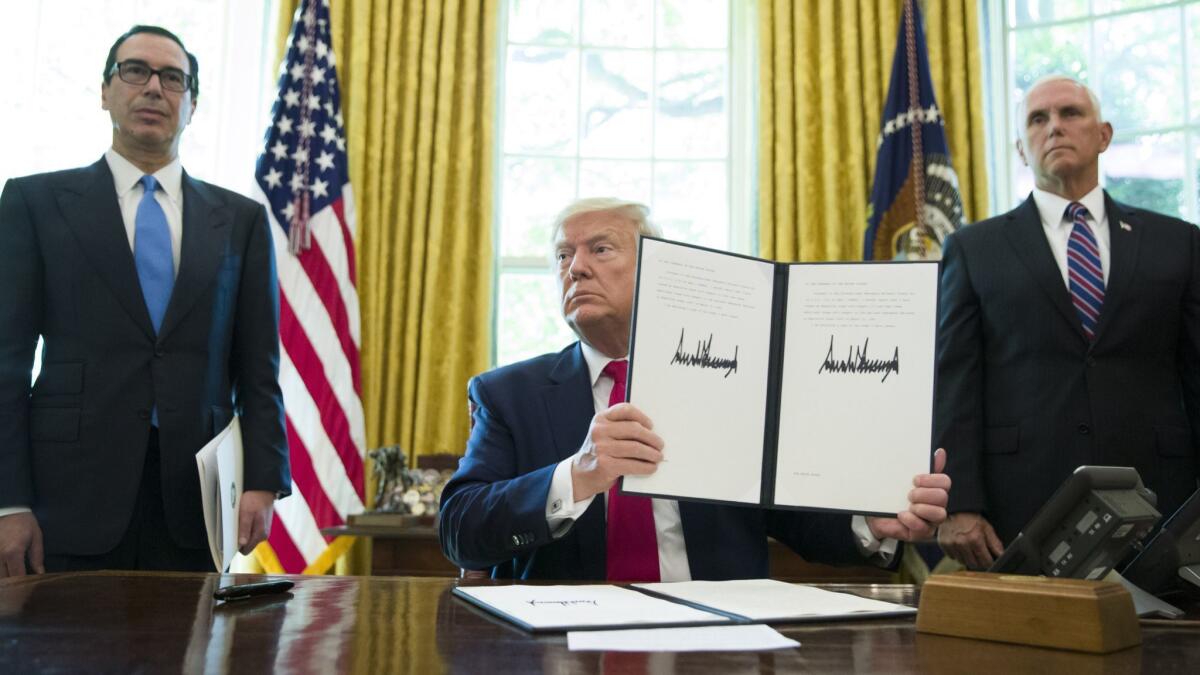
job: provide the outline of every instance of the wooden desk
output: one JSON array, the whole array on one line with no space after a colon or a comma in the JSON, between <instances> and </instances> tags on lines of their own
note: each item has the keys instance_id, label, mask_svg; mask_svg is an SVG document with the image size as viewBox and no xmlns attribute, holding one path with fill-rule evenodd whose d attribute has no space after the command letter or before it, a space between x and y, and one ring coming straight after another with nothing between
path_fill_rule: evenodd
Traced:
<instances>
[{"instance_id":1,"label":"wooden desk","mask_svg":"<svg viewBox=\"0 0 1200 675\"><path fill-rule=\"evenodd\" d=\"M372 540L371 574L379 576L458 576L459 570L442 555L436 527L343 526L323 529L321 533L330 536L346 535L368 537ZM888 583L891 579L891 573L882 569L868 566L850 567L837 567L807 562L785 546L773 540L769 540L768 547L772 577L791 582L824 583Z\"/></svg>"},{"instance_id":2,"label":"wooden desk","mask_svg":"<svg viewBox=\"0 0 1200 675\"><path fill-rule=\"evenodd\" d=\"M615 654L567 651L565 634L535 637L486 615L450 595L453 579L358 577L296 577L292 598L276 597L215 606L210 593L220 585L259 579L248 575L104 572L49 575L0 580L0 673L59 672L160 672L467 673L693 673L870 672L911 673L1068 672L1072 674L1139 672L1193 672L1200 659L1200 642L1195 625L1145 625L1143 645L1104 657L915 634L913 618L778 626L783 633L802 642L800 648L758 653ZM891 601L916 602L916 591L909 586L825 586Z\"/></svg>"}]
</instances>

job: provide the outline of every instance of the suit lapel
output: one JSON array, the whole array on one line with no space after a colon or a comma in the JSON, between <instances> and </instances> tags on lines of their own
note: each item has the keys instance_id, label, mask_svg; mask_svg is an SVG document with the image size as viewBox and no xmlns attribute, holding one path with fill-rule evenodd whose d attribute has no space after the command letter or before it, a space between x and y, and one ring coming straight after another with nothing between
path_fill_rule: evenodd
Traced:
<instances>
[{"instance_id":1,"label":"suit lapel","mask_svg":"<svg viewBox=\"0 0 1200 675\"><path fill-rule=\"evenodd\" d=\"M1081 339L1086 340L1077 312L1071 302L1070 295L1063 281L1062 272L1053 256L1032 194L1023 204L1007 214L1008 222L1005 232L1019 259L1059 313L1071 326Z\"/></svg>"},{"instance_id":2,"label":"suit lapel","mask_svg":"<svg viewBox=\"0 0 1200 675\"><path fill-rule=\"evenodd\" d=\"M578 342L563 353L549 375L550 384L541 392L548 416L547 422L552 431L559 461L576 454L583 439L579 435L579 429L588 429L595 413L590 374L580 346ZM601 561L601 570L605 559L605 535L603 511L604 495L599 495L574 527L578 537L582 561Z\"/></svg>"},{"instance_id":3,"label":"suit lapel","mask_svg":"<svg viewBox=\"0 0 1200 675\"><path fill-rule=\"evenodd\" d=\"M164 339L179 323L214 279L229 233L227 228L231 219L231 214L204 183L191 178L185 172L182 177L183 207L182 237L179 270L160 332L160 339Z\"/></svg>"},{"instance_id":4,"label":"suit lapel","mask_svg":"<svg viewBox=\"0 0 1200 675\"><path fill-rule=\"evenodd\" d=\"M1105 207L1107 216L1110 242L1110 263L1109 277L1105 290L1105 297L1095 331L1095 342L1099 342L1106 329L1113 321L1113 316L1117 314L1121 303L1128 295L1136 269L1142 226L1136 214L1113 200L1105 192Z\"/></svg>"},{"instance_id":5,"label":"suit lapel","mask_svg":"<svg viewBox=\"0 0 1200 675\"><path fill-rule=\"evenodd\" d=\"M145 303L111 174L105 159L101 159L83 171L85 179L78 184L65 185L56 189L56 198L65 220L79 243L84 256L91 262L97 273L130 317L149 338L153 339L154 332Z\"/></svg>"}]
</instances>

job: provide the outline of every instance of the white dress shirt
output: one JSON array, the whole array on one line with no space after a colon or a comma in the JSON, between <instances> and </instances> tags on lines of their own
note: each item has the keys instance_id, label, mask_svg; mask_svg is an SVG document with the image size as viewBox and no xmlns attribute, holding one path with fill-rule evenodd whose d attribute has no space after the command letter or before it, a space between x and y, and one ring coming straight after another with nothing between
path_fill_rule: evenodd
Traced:
<instances>
[{"instance_id":1,"label":"white dress shirt","mask_svg":"<svg viewBox=\"0 0 1200 675\"><path fill-rule=\"evenodd\" d=\"M1071 201L1049 192L1034 188L1032 192L1051 251L1063 277L1064 285L1069 288L1069 275L1067 263L1067 247L1073 223L1065 212ZM1103 191L1098 185L1078 201L1088 210L1087 222L1092 229L1098 245L1104 282L1107 287L1110 273L1110 232Z\"/></svg>"},{"instance_id":2,"label":"white dress shirt","mask_svg":"<svg viewBox=\"0 0 1200 675\"><path fill-rule=\"evenodd\" d=\"M652 506L656 532L661 582L690 581L691 577L678 503L674 500L653 498ZM567 532L571 523L585 512L596 496L575 502L571 472L574 456L560 462L554 472L547 500L546 511L548 525L554 536L561 536ZM614 382L612 378L602 374L605 366L613 360L581 341L582 352L588 366L592 387L594 407L597 413L607 409ZM859 550L865 557L877 553L883 565L889 564L895 552L897 541L893 539L879 540L873 536L863 516L857 515L852 518L852 527Z\"/></svg>"},{"instance_id":3,"label":"white dress shirt","mask_svg":"<svg viewBox=\"0 0 1200 675\"><path fill-rule=\"evenodd\" d=\"M131 251L134 247L136 230L135 221L138 206L144 193L140 180L145 174L131 162L110 147L104 155L113 177L115 189ZM170 233L175 274L178 275L181 248L183 199L182 190L182 166L177 156L173 161L153 174L160 186L156 192L155 197L165 214ZM30 511L30 507L16 507L0 508L0 517Z\"/></svg>"}]
</instances>

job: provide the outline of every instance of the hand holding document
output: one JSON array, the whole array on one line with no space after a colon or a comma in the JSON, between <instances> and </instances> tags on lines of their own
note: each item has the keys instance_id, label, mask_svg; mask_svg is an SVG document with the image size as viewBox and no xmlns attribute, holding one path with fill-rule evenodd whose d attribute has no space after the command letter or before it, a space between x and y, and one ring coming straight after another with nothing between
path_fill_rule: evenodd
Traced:
<instances>
[{"instance_id":1,"label":"hand holding document","mask_svg":"<svg viewBox=\"0 0 1200 675\"><path fill-rule=\"evenodd\" d=\"M235 416L229 425L200 450L196 455L200 483L202 503L210 550L216 570L222 572L228 569L238 549L238 514L243 485L243 451L239 417Z\"/></svg>"},{"instance_id":2,"label":"hand holding document","mask_svg":"<svg viewBox=\"0 0 1200 675\"><path fill-rule=\"evenodd\" d=\"M938 266L934 263L858 263L784 264L645 237L641 239L630 358L629 401L647 414L665 443L663 462L652 475L623 477L623 491L657 497L755 505L773 508L802 508L893 516L907 508L912 476L930 471Z\"/></svg>"}]
</instances>

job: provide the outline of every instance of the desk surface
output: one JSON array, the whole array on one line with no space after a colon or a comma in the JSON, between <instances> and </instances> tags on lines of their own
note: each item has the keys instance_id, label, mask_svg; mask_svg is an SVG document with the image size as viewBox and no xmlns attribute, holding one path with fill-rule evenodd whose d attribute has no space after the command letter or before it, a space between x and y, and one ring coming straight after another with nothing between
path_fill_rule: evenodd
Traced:
<instances>
[{"instance_id":1,"label":"desk surface","mask_svg":"<svg viewBox=\"0 0 1200 675\"><path fill-rule=\"evenodd\" d=\"M217 586L259 580L249 575L109 572L47 575L0 581L0 672L317 672L321 673L448 672L501 674L539 672L601 673L950 672L1104 672L1190 672L1200 660L1200 628L1188 623L1180 626L1144 625L1142 646L1103 657L916 634L912 618L778 626L782 633L801 642L800 649L753 653L614 654L567 651L565 635L533 636L486 615L450 595L451 587L457 579L357 577L296 577L291 599L276 596L215 607L210 595ZM889 601L914 603L917 595L912 587L881 585L825 585Z\"/></svg>"}]
</instances>

